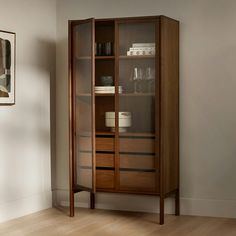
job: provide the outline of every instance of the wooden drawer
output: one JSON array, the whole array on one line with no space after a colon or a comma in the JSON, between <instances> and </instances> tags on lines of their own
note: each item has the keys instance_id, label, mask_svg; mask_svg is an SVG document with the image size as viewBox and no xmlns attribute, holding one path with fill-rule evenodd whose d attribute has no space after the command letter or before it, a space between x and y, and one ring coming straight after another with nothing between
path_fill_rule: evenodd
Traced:
<instances>
[{"instance_id":1,"label":"wooden drawer","mask_svg":"<svg viewBox=\"0 0 236 236\"><path fill-rule=\"evenodd\" d=\"M92 186L92 169L88 169L78 168L77 171L77 184L80 185L91 188Z\"/></svg>"},{"instance_id":2,"label":"wooden drawer","mask_svg":"<svg viewBox=\"0 0 236 236\"><path fill-rule=\"evenodd\" d=\"M90 137L78 137L78 143L77 147L78 151L92 151L92 138Z\"/></svg>"},{"instance_id":3,"label":"wooden drawer","mask_svg":"<svg viewBox=\"0 0 236 236\"><path fill-rule=\"evenodd\" d=\"M96 170L96 187L102 189L110 189L114 188L114 171L112 170Z\"/></svg>"},{"instance_id":4,"label":"wooden drawer","mask_svg":"<svg viewBox=\"0 0 236 236\"><path fill-rule=\"evenodd\" d=\"M126 190L145 191L155 191L156 178L156 174L155 172L127 171L120 171L120 189L122 190Z\"/></svg>"},{"instance_id":5,"label":"wooden drawer","mask_svg":"<svg viewBox=\"0 0 236 236\"><path fill-rule=\"evenodd\" d=\"M77 158L77 162L78 166L91 167L92 165L92 153L90 152L88 153L84 152L80 152L78 157Z\"/></svg>"},{"instance_id":6,"label":"wooden drawer","mask_svg":"<svg viewBox=\"0 0 236 236\"><path fill-rule=\"evenodd\" d=\"M125 168L142 169L154 169L155 167L155 156L153 155L144 155L124 154L120 154L120 168Z\"/></svg>"},{"instance_id":7,"label":"wooden drawer","mask_svg":"<svg viewBox=\"0 0 236 236\"><path fill-rule=\"evenodd\" d=\"M114 167L114 154L101 153L97 153L96 156L96 166L99 167Z\"/></svg>"},{"instance_id":8,"label":"wooden drawer","mask_svg":"<svg viewBox=\"0 0 236 236\"><path fill-rule=\"evenodd\" d=\"M109 138L97 137L96 140L96 151L114 151L114 138Z\"/></svg>"},{"instance_id":9,"label":"wooden drawer","mask_svg":"<svg viewBox=\"0 0 236 236\"><path fill-rule=\"evenodd\" d=\"M155 141L154 139L142 138L120 138L120 152L145 153L154 153L155 151Z\"/></svg>"}]
</instances>

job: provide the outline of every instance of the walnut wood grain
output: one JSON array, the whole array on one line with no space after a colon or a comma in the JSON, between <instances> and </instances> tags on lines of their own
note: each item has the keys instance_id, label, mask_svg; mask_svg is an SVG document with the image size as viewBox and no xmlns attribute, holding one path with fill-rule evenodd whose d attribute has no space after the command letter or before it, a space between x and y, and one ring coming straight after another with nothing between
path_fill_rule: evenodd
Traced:
<instances>
[{"instance_id":1,"label":"walnut wood grain","mask_svg":"<svg viewBox=\"0 0 236 236\"><path fill-rule=\"evenodd\" d=\"M120 152L124 152L147 153L154 153L155 151L155 146L154 139L142 138L136 138L138 139L132 138L120 138Z\"/></svg>"},{"instance_id":2,"label":"walnut wood grain","mask_svg":"<svg viewBox=\"0 0 236 236\"><path fill-rule=\"evenodd\" d=\"M130 190L134 189L137 191L155 191L155 173L150 172L132 171L120 171L120 189L126 190Z\"/></svg>"},{"instance_id":3,"label":"walnut wood grain","mask_svg":"<svg viewBox=\"0 0 236 236\"><path fill-rule=\"evenodd\" d=\"M155 167L155 159L154 155L136 155L120 154L120 168L125 168L142 169L154 169Z\"/></svg>"},{"instance_id":4,"label":"walnut wood grain","mask_svg":"<svg viewBox=\"0 0 236 236\"><path fill-rule=\"evenodd\" d=\"M179 171L179 23L176 21L165 17L161 17L161 86L161 155L163 162L163 170L164 192L165 194L174 190L178 188L179 182L178 184L179 179L178 175Z\"/></svg>"},{"instance_id":5,"label":"walnut wood grain","mask_svg":"<svg viewBox=\"0 0 236 236\"><path fill-rule=\"evenodd\" d=\"M104 138L96 137L96 151L110 151L110 152L112 151L113 153L114 149L114 138L109 138L111 137L107 138L108 137Z\"/></svg>"},{"instance_id":6,"label":"walnut wood grain","mask_svg":"<svg viewBox=\"0 0 236 236\"><path fill-rule=\"evenodd\" d=\"M114 154L101 153L97 153L96 156L96 166L99 167L110 167L114 168Z\"/></svg>"},{"instance_id":7,"label":"walnut wood grain","mask_svg":"<svg viewBox=\"0 0 236 236\"><path fill-rule=\"evenodd\" d=\"M96 187L99 188L106 189L110 189L114 188L115 185L114 180L114 171L112 170L96 170L96 183L97 183Z\"/></svg>"}]
</instances>

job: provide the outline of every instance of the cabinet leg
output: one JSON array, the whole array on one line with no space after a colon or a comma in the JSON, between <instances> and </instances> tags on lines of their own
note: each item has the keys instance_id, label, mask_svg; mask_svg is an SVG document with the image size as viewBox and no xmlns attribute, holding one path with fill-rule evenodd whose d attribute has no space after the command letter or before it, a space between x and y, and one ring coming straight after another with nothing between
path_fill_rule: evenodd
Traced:
<instances>
[{"instance_id":1,"label":"cabinet leg","mask_svg":"<svg viewBox=\"0 0 236 236\"><path fill-rule=\"evenodd\" d=\"M74 215L74 192L72 191L70 191L70 217L73 217Z\"/></svg>"},{"instance_id":2,"label":"cabinet leg","mask_svg":"<svg viewBox=\"0 0 236 236\"><path fill-rule=\"evenodd\" d=\"M175 215L178 216L180 215L180 198L179 189L177 189L175 195Z\"/></svg>"},{"instance_id":3,"label":"cabinet leg","mask_svg":"<svg viewBox=\"0 0 236 236\"><path fill-rule=\"evenodd\" d=\"M164 223L164 196L160 196L160 225L163 225Z\"/></svg>"},{"instance_id":4,"label":"cabinet leg","mask_svg":"<svg viewBox=\"0 0 236 236\"><path fill-rule=\"evenodd\" d=\"M91 192L90 195L90 208L93 209L95 208L95 194Z\"/></svg>"}]
</instances>

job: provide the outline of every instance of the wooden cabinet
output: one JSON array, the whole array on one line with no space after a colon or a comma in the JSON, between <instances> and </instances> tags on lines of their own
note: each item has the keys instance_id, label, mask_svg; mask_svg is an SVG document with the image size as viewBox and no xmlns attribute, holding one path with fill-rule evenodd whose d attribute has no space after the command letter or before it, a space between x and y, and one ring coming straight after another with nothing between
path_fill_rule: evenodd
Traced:
<instances>
[{"instance_id":1,"label":"wooden cabinet","mask_svg":"<svg viewBox=\"0 0 236 236\"><path fill-rule=\"evenodd\" d=\"M70 214L74 216L74 194L81 191L89 191L91 195L91 208L94 208L95 192L127 193L156 195L160 197L160 223L164 224L164 199L169 196L175 195L176 215L179 215L179 22L164 16L152 16L150 17L118 18L110 19L91 19L74 21L69 21L69 92L70 114Z\"/></svg>"}]
</instances>

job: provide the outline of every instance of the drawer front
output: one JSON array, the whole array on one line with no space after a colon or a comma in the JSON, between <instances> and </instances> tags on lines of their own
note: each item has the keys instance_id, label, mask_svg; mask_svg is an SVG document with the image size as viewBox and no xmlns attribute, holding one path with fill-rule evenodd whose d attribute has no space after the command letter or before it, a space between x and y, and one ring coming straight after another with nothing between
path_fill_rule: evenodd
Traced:
<instances>
[{"instance_id":1,"label":"drawer front","mask_svg":"<svg viewBox=\"0 0 236 236\"><path fill-rule=\"evenodd\" d=\"M129 138L120 138L120 152L124 152L139 153L154 153L155 151L155 141L154 139L142 138L133 139Z\"/></svg>"},{"instance_id":2,"label":"drawer front","mask_svg":"<svg viewBox=\"0 0 236 236\"><path fill-rule=\"evenodd\" d=\"M97 153L96 156L96 166L99 167L114 167L114 154L101 153Z\"/></svg>"},{"instance_id":3,"label":"drawer front","mask_svg":"<svg viewBox=\"0 0 236 236\"><path fill-rule=\"evenodd\" d=\"M96 187L100 189L110 189L114 188L114 171L112 170L96 170Z\"/></svg>"},{"instance_id":4,"label":"drawer front","mask_svg":"<svg viewBox=\"0 0 236 236\"><path fill-rule=\"evenodd\" d=\"M78 168L77 171L77 184L82 186L91 187L92 187L92 169L88 169Z\"/></svg>"},{"instance_id":5,"label":"drawer front","mask_svg":"<svg viewBox=\"0 0 236 236\"><path fill-rule=\"evenodd\" d=\"M120 154L120 168L125 168L142 169L154 169L155 167L155 156L153 155L138 155L128 154Z\"/></svg>"},{"instance_id":6,"label":"drawer front","mask_svg":"<svg viewBox=\"0 0 236 236\"><path fill-rule=\"evenodd\" d=\"M155 190L156 179L156 175L155 172L149 172L129 171L120 171L120 189L123 190L145 191L149 191L154 192Z\"/></svg>"},{"instance_id":7,"label":"drawer front","mask_svg":"<svg viewBox=\"0 0 236 236\"><path fill-rule=\"evenodd\" d=\"M81 152L80 152L78 157L77 155L77 160L78 166L89 167L93 166L92 165L92 153Z\"/></svg>"},{"instance_id":8,"label":"drawer front","mask_svg":"<svg viewBox=\"0 0 236 236\"><path fill-rule=\"evenodd\" d=\"M90 137L78 137L78 143L77 147L78 151L92 151L92 138Z\"/></svg>"},{"instance_id":9,"label":"drawer front","mask_svg":"<svg viewBox=\"0 0 236 236\"><path fill-rule=\"evenodd\" d=\"M114 151L114 138L103 138L100 137L96 138L96 151Z\"/></svg>"}]
</instances>

